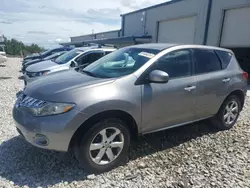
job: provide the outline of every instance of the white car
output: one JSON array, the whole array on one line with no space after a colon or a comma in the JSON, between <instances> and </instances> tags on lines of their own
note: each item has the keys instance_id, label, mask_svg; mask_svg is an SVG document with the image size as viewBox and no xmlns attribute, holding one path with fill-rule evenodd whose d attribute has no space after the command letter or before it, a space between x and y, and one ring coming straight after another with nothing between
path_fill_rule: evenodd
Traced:
<instances>
[{"instance_id":1,"label":"white car","mask_svg":"<svg viewBox=\"0 0 250 188\"><path fill-rule=\"evenodd\" d=\"M7 61L6 53L5 52L1 50L1 46L0 48L0 63L3 63Z\"/></svg>"},{"instance_id":2,"label":"white car","mask_svg":"<svg viewBox=\"0 0 250 188\"><path fill-rule=\"evenodd\" d=\"M116 50L116 48L109 48L111 47L103 48L99 48L95 46L96 47L88 47L76 48L58 57L57 59L40 62L36 64L28 66L25 73L24 74L24 79L25 85L28 83L32 82L42 76L43 76L60 71L67 70L71 68L80 67L84 67L90 64L104 56Z\"/></svg>"}]
</instances>

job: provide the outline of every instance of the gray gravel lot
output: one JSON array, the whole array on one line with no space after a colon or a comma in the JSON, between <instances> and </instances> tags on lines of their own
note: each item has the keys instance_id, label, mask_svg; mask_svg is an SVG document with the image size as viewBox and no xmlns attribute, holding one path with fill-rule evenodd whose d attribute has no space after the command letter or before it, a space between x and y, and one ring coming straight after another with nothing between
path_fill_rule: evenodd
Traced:
<instances>
[{"instance_id":1,"label":"gray gravel lot","mask_svg":"<svg viewBox=\"0 0 250 188\"><path fill-rule=\"evenodd\" d=\"M243 188L250 187L250 112L250 99L247 98L244 110L241 114L240 119L236 127L231 130L220 132L215 129L206 121L201 122L170 130L145 136L141 138L135 143L133 143L130 149L128 163L113 170L107 173L96 175L91 175L84 172L79 166L71 153L62 153L43 150L33 147L20 137L16 131L12 117L12 109L15 99L15 93L23 87L22 81L18 80L20 65L19 59L11 59L6 63L6 67L0 65L0 187L111 187L129 187L133 188L140 187L178 187L182 188L189 187L222 187Z\"/></svg>"}]
</instances>

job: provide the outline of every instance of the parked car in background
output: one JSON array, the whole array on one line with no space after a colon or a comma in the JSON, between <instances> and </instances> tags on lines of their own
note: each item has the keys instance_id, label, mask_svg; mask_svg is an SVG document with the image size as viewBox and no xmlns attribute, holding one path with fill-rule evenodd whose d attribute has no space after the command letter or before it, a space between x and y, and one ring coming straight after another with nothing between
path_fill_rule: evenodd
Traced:
<instances>
[{"instance_id":1,"label":"parked car in background","mask_svg":"<svg viewBox=\"0 0 250 188\"><path fill-rule=\"evenodd\" d=\"M6 52L5 52L3 47L1 45L0 48L0 63L3 63L7 61L7 59Z\"/></svg>"},{"instance_id":2,"label":"parked car in background","mask_svg":"<svg viewBox=\"0 0 250 188\"><path fill-rule=\"evenodd\" d=\"M0 63L5 63L8 59L5 55L0 55Z\"/></svg>"},{"instance_id":3,"label":"parked car in background","mask_svg":"<svg viewBox=\"0 0 250 188\"><path fill-rule=\"evenodd\" d=\"M29 61L40 59L40 60L45 58L55 53L61 52L64 51L69 51L73 49L72 47L62 46L64 47L54 48L41 53L36 53L31 55L24 58L22 63L23 65L27 63Z\"/></svg>"},{"instance_id":4,"label":"parked car in background","mask_svg":"<svg viewBox=\"0 0 250 188\"><path fill-rule=\"evenodd\" d=\"M27 141L37 147L65 152L73 148L77 159L84 166L87 171L96 172L102 172L107 171L117 166L125 159L131 138L141 135L180 126L205 119L210 119L213 125L223 130L232 128L235 124L243 107L247 88L247 82L248 74L241 69L232 51L215 47L192 45L158 44L144 44L120 49L100 59L83 69L74 69L56 74L49 75L30 84L19 94L13 110L13 115L19 133L24 136Z\"/></svg>"},{"instance_id":5,"label":"parked car in background","mask_svg":"<svg viewBox=\"0 0 250 188\"><path fill-rule=\"evenodd\" d=\"M70 69L72 67L81 67L83 68L104 56L116 50L115 48L109 48L111 47L103 48L99 48L95 46L91 46L93 47L86 47L76 48L60 56L54 60L50 60L38 63L31 65L26 68L26 72L24 74L24 79L25 85L28 83L32 82L42 76L61 71Z\"/></svg>"},{"instance_id":6,"label":"parked car in background","mask_svg":"<svg viewBox=\"0 0 250 188\"><path fill-rule=\"evenodd\" d=\"M66 52L67 51L60 51L62 52L58 52L46 57L42 59L38 59L26 62L27 63L23 64L22 68L22 72L24 73L27 67L34 64L41 62L44 62L48 60L53 60L57 58Z\"/></svg>"}]
</instances>

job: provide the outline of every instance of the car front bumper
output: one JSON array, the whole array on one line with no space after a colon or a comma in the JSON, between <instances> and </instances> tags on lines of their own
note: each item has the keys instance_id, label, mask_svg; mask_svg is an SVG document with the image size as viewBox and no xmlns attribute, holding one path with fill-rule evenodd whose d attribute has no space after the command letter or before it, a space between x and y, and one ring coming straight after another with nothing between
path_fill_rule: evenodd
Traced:
<instances>
[{"instance_id":1,"label":"car front bumper","mask_svg":"<svg viewBox=\"0 0 250 188\"><path fill-rule=\"evenodd\" d=\"M77 129L82 123L84 120L84 114L81 114L78 110L74 109L66 113L57 115L40 117L36 117L26 110L20 109L14 106L13 111L13 118L15 122L18 132L31 144L35 146L40 148L58 151L62 151L64 152L68 151L71 139Z\"/></svg>"}]
</instances>

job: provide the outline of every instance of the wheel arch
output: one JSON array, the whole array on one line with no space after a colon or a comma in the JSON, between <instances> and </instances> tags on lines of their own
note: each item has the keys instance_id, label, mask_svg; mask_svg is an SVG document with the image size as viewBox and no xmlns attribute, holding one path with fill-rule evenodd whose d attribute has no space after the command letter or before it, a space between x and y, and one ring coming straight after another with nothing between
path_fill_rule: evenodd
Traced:
<instances>
[{"instance_id":1,"label":"wheel arch","mask_svg":"<svg viewBox=\"0 0 250 188\"><path fill-rule=\"evenodd\" d=\"M229 97L233 95L237 96L239 99L241 103L241 109L239 110L242 110L244 105L245 99L245 95L243 91L238 89L239 90L235 90L230 93L224 100L223 102L222 105L224 102L225 101L229 98L227 97Z\"/></svg>"},{"instance_id":2,"label":"wheel arch","mask_svg":"<svg viewBox=\"0 0 250 188\"><path fill-rule=\"evenodd\" d=\"M84 122L83 123L74 133L72 137L69 145L69 149L73 147L79 139L79 137L84 135L92 125L98 122L103 119L112 118L117 118L125 122L128 127L127 128L129 129L132 139L137 139L139 133L138 128L138 126L134 118L128 113L124 111L120 110L108 110L96 114L92 116Z\"/></svg>"}]
</instances>

